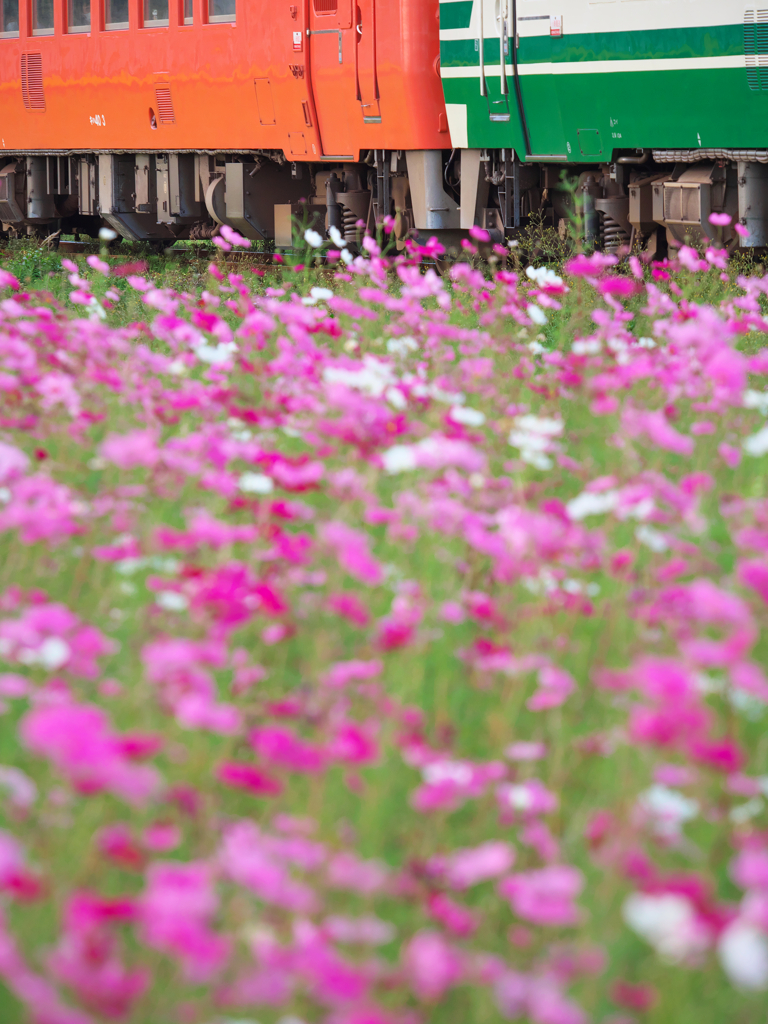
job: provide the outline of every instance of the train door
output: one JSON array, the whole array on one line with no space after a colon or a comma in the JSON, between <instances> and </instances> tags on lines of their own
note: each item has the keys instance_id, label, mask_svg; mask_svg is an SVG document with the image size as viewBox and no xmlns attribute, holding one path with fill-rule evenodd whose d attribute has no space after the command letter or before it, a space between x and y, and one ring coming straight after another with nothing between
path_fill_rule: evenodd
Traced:
<instances>
[{"instance_id":1,"label":"train door","mask_svg":"<svg viewBox=\"0 0 768 1024\"><path fill-rule=\"evenodd\" d=\"M495 0L514 12L516 23L513 37L516 43L515 64L514 72L519 90L521 115L526 125L529 155L565 160L569 157L555 75L555 47L561 40L564 29L561 0L559 13L551 0Z\"/></svg>"},{"instance_id":2,"label":"train door","mask_svg":"<svg viewBox=\"0 0 768 1024\"><path fill-rule=\"evenodd\" d=\"M381 116L377 69L376 34L376 0L355 0L356 13L355 17L357 96L365 123L380 123Z\"/></svg>"},{"instance_id":3,"label":"train door","mask_svg":"<svg viewBox=\"0 0 768 1024\"><path fill-rule=\"evenodd\" d=\"M355 124L359 124L359 114L352 120L353 110L359 110L356 85L356 32L353 28L353 0L310 0L309 33L309 54L312 88L324 156L353 158Z\"/></svg>"},{"instance_id":4,"label":"train door","mask_svg":"<svg viewBox=\"0 0 768 1024\"><path fill-rule=\"evenodd\" d=\"M481 91L486 98L488 118L492 122L510 123L515 112L514 80L511 73L510 56L511 0L478 0L479 14L479 37L482 41L479 54Z\"/></svg>"}]
</instances>

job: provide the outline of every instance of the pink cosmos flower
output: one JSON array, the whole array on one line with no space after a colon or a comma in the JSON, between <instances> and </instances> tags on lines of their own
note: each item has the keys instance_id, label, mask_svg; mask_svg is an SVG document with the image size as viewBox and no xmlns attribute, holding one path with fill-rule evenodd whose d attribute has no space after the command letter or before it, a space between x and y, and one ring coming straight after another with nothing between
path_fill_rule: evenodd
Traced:
<instances>
[{"instance_id":1,"label":"pink cosmos flower","mask_svg":"<svg viewBox=\"0 0 768 1024\"><path fill-rule=\"evenodd\" d=\"M182 837L180 829L171 822L155 822L143 831L142 842L146 849L157 853L168 852L176 848L180 844Z\"/></svg>"},{"instance_id":2,"label":"pink cosmos flower","mask_svg":"<svg viewBox=\"0 0 768 1024\"><path fill-rule=\"evenodd\" d=\"M736 884L743 889L756 889L768 891L768 846L751 843L740 852L732 863L730 869L731 876Z\"/></svg>"},{"instance_id":3,"label":"pink cosmos flower","mask_svg":"<svg viewBox=\"0 0 768 1024\"><path fill-rule=\"evenodd\" d=\"M148 429L146 430L136 430L120 435L109 435L100 448L101 457L123 469L130 469L138 467L152 467L156 465L160 457L157 445L157 435L155 431Z\"/></svg>"},{"instance_id":4,"label":"pink cosmos flower","mask_svg":"<svg viewBox=\"0 0 768 1024\"><path fill-rule=\"evenodd\" d=\"M0 441L0 486L6 486L26 473L29 467L29 458L17 447Z\"/></svg>"},{"instance_id":5,"label":"pink cosmos flower","mask_svg":"<svg viewBox=\"0 0 768 1024\"><path fill-rule=\"evenodd\" d=\"M288 728L276 726L264 726L251 732L249 738L251 745L258 756L272 765L303 773L318 773L324 769L328 756L327 751L318 745L310 743L297 736Z\"/></svg>"},{"instance_id":6,"label":"pink cosmos flower","mask_svg":"<svg viewBox=\"0 0 768 1024\"><path fill-rule=\"evenodd\" d=\"M146 992L151 980L150 972L147 968L129 969L123 961L121 944L113 926L135 918L135 905L128 899L108 900L87 892L77 892L68 902L65 914L65 926L57 944L47 958L48 967L54 977L75 992L84 1005L97 1014L111 1020L122 1020L129 1014L137 1000Z\"/></svg>"},{"instance_id":7,"label":"pink cosmos flower","mask_svg":"<svg viewBox=\"0 0 768 1024\"><path fill-rule=\"evenodd\" d=\"M501 841L489 841L474 848L456 850L448 856L434 859L430 865L431 869L443 877L448 885L456 889L465 889L499 876L509 871L514 863L515 851L508 843Z\"/></svg>"},{"instance_id":8,"label":"pink cosmos flower","mask_svg":"<svg viewBox=\"0 0 768 1024\"><path fill-rule=\"evenodd\" d=\"M732 684L738 690L768 705L768 678L760 666L752 662L742 662L731 666L729 671Z\"/></svg>"},{"instance_id":9,"label":"pink cosmos flower","mask_svg":"<svg viewBox=\"0 0 768 1024\"><path fill-rule=\"evenodd\" d=\"M87 794L107 790L130 804L145 805L159 790L162 780L154 767L133 764L121 749L119 736L112 732L108 716L100 708L85 704L38 705L27 713L20 724L19 732L23 742L33 753L46 758L81 792Z\"/></svg>"},{"instance_id":10,"label":"pink cosmos flower","mask_svg":"<svg viewBox=\"0 0 768 1024\"><path fill-rule=\"evenodd\" d=\"M128 825L121 823L106 826L97 832L96 837L98 849L103 855L117 864L124 870L141 870L144 866L146 858L144 852L134 838Z\"/></svg>"},{"instance_id":11,"label":"pink cosmos flower","mask_svg":"<svg viewBox=\"0 0 768 1024\"><path fill-rule=\"evenodd\" d=\"M561 990L557 979L550 975L526 975L506 970L496 982L495 989L497 1006L504 1017L513 1021L525 1016L534 1024L587 1024L588 1017L579 1006L568 999Z\"/></svg>"},{"instance_id":12,"label":"pink cosmos flower","mask_svg":"<svg viewBox=\"0 0 768 1024\"><path fill-rule=\"evenodd\" d=\"M146 878L146 886L138 905L138 915L141 938L147 945L179 960L187 979L197 985L206 983L218 974L225 965L231 951L231 940L212 931L211 923L219 904L211 866L203 862L157 862L149 866Z\"/></svg>"},{"instance_id":13,"label":"pink cosmos flower","mask_svg":"<svg viewBox=\"0 0 768 1024\"><path fill-rule=\"evenodd\" d=\"M363 894L371 894L380 890L385 886L389 875L389 871L383 862L374 860L364 860L351 852L343 852L333 856L328 863L327 867L328 881L331 886Z\"/></svg>"},{"instance_id":14,"label":"pink cosmos flower","mask_svg":"<svg viewBox=\"0 0 768 1024\"><path fill-rule=\"evenodd\" d=\"M369 661L356 660L335 663L321 676L321 683L331 688L342 688L348 686L351 682L366 681L377 677L383 672L383 662L377 659Z\"/></svg>"},{"instance_id":15,"label":"pink cosmos flower","mask_svg":"<svg viewBox=\"0 0 768 1024\"><path fill-rule=\"evenodd\" d=\"M516 761L532 761L539 760L546 756L547 749L544 743L532 741L518 741L509 745L505 750L505 756L511 760Z\"/></svg>"},{"instance_id":16,"label":"pink cosmos flower","mask_svg":"<svg viewBox=\"0 0 768 1024\"><path fill-rule=\"evenodd\" d=\"M691 272L697 272L707 270L708 266L706 261L699 258L696 250L686 245L682 245L678 252L678 258L683 267Z\"/></svg>"},{"instance_id":17,"label":"pink cosmos flower","mask_svg":"<svg viewBox=\"0 0 768 1024\"><path fill-rule=\"evenodd\" d=\"M515 914L525 920L535 924L552 927L562 927L576 924L579 918L578 909L574 902L584 887L584 878L579 869L566 865L553 865L545 868L512 875L502 880L498 885L499 894L508 899Z\"/></svg>"},{"instance_id":18,"label":"pink cosmos flower","mask_svg":"<svg viewBox=\"0 0 768 1024\"><path fill-rule=\"evenodd\" d=\"M741 449L735 447L724 442L718 445L718 453L729 468L734 469L740 464L742 456Z\"/></svg>"},{"instance_id":19,"label":"pink cosmos flower","mask_svg":"<svg viewBox=\"0 0 768 1024\"><path fill-rule=\"evenodd\" d=\"M10 288L17 291L21 286L17 278L12 274L4 269L0 269L0 289Z\"/></svg>"},{"instance_id":20,"label":"pink cosmos flower","mask_svg":"<svg viewBox=\"0 0 768 1024\"><path fill-rule=\"evenodd\" d=\"M588 256L580 254L566 264L565 269L567 274L574 276L596 277L609 267L618 264L618 259L615 255L602 253L597 251Z\"/></svg>"},{"instance_id":21,"label":"pink cosmos flower","mask_svg":"<svg viewBox=\"0 0 768 1024\"><path fill-rule=\"evenodd\" d=\"M253 795L260 796L278 796L282 791L283 787L281 782L253 765L235 762L224 762L217 770L217 778L226 785L239 789L245 790Z\"/></svg>"},{"instance_id":22,"label":"pink cosmos flower","mask_svg":"<svg viewBox=\"0 0 768 1024\"><path fill-rule=\"evenodd\" d=\"M638 410L631 407L625 407L622 417L622 425L629 436L634 437L645 435L653 445L682 456L690 456L694 450L694 440L679 433L668 421L663 411Z\"/></svg>"},{"instance_id":23,"label":"pink cosmos flower","mask_svg":"<svg viewBox=\"0 0 768 1024\"><path fill-rule=\"evenodd\" d=\"M243 821L229 826L225 831L218 856L218 861L225 874L236 883L254 893L266 903L284 908L295 913L305 914L314 912L318 906L317 897L310 886L293 878L288 868L296 853L287 843L276 843L251 822ZM300 851L305 856L298 858L301 866L316 867L324 852L312 844L305 844L308 849ZM285 854L295 854L291 858Z\"/></svg>"},{"instance_id":24,"label":"pink cosmos flower","mask_svg":"<svg viewBox=\"0 0 768 1024\"><path fill-rule=\"evenodd\" d=\"M754 590L768 605L768 562L756 559L751 560L740 560L737 569L740 582Z\"/></svg>"},{"instance_id":25,"label":"pink cosmos flower","mask_svg":"<svg viewBox=\"0 0 768 1024\"><path fill-rule=\"evenodd\" d=\"M362 725L352 722L346 722L337 726L327 748L328 755L334 760L351 765L373 764L379 758L379 748L375 738L375 726L372 722Z\"/></svg>"},{"instance_id":26,"label":"pink cosmos flower","mask_svg":"<svg viewBox=\"0 0 768 1024\"><path fill-rule=\"evenodd\" d=\"M532 711L539 711L561 706L576 689L576 685L572 676L565 670L553 665L547 665L540 669L538 675L538 689L527 702L527 707Z\"/></svg>"},{"instance_id":27,"label":"pink cosmos flower","mask_svg":"<svg viewBox=\"0 0 768 1024\"><path fill-rule=\"evenodd\" d=\"M357 580L372 586L380 584L384 576L382 566L370 553L368 537L360 531L354 529L341 522L333 521L322 525L320 532L321 537L334 551L342 568Z\"/></svg>"},{"instance_id":28,"label":"pink cosmos flower","mask_svg":"<svg viewBox=\"0 0 768 1024\"><path fill-rule=\"evenodd\" d=\"M94 254L86 256L86 263L93 269L104 276L109 276L110 272L110 265L107 263L98 256Z\"/></svg>"},{"instance_id":29,"label":"pink cosmos flower","mask_svg":"<svg viewBox=\"0 0 768 1024\"><path fill-rule=\"evenodd\" d=\"M370 619L369 611L358 595L351 592L342 592L330 595L327 606L336 614L345 618L359 627L368 626Z\"/></svg>"},{"instance_id":30,"label":"pink cosmos flower","mask_svg":"<svg viewBox=\"0 0 768 1024\"><path fill-rule=\"evenodd\" d=\"M502 815L502 820L528 820L534 817L550 813L556 809L559 803L557 796L548 789L539 779L533 778L517 783L504 783L498 786L496 793L497 799Z\"/></svg>"},{"instance_id":31,"label":"pink cosmos flower","mask_svg":"<svg viewBox=\"0 0 768 1024\"><path fill-rule=\"evenodd\" d=\"M419 999L426 1001L436 1001L442 998L446 991L458 983L463 971L462 958L457 950L451 947L439 933L427 930L423 930L413 937L403 951L404 967L409 976L415 993Z\"/></svg>"},{"instance_id":32,"label":"pink cosmos flower","mask_svg":"<svg viewBox=\"0 0 768 1024\"><path fill-rule=\"evenodd\" d=\"M450 932L460 938L466 938L472 936L479 926L478 915L468 908L456 902L443 893L435 893L430 896L428 903L429 914Z\"/></svg>"},{"instance_id":33,"label":"pink cosmos flower","mask_svg":"<svg viewBox=\"0 0 768 1024\"><path fill-rule=\"evenodd\" d=\"M73 1009L65 1004L53 984L30 968L18 949L17 945L9 930L4 912L0 909L0 975L8 988L41 1024L94 1024L94 1018L89 1014L82 1011Z\"/></svg>"}]
</instances>

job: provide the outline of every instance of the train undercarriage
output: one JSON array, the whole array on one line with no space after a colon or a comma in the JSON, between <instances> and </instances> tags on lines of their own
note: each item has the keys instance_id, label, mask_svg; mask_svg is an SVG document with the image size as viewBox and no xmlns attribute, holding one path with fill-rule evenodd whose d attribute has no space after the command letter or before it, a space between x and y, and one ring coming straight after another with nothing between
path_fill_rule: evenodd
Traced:
<instances>
[{"instance_id":1,"label":"train undercarriage","mask_svg":"<svg viewBox=\"0 0 768 1024\"><path fill-rule=\"evenodd\" d=\"M354 163L300 163L288 161L281 151L253 151L246 153L65 153L3 154L0 158L0 224L5 235L47 237L58 233L94 235L106 224L121 238L167 246L179 239L210 239L225 222L249 239L286 247L303 244L303 232L308 226L325 235L334 226L353 247L385 217L392 217L395 240L438 238L450 250L460 251L460 241L474 225L486 229L495 243L516 237L533 218L569 237L577 229L586 245L615 252L628 247L662 257L669 243L715 237L729 247L753 248L768 245L768 150L652 150L614 154L613 163L580 166L521 162L511 150L465 150L369 151ZM712 213L727 214L747 229L741 236L727 225L715 230L708 219Z\"/></svg>"}]
</instances>

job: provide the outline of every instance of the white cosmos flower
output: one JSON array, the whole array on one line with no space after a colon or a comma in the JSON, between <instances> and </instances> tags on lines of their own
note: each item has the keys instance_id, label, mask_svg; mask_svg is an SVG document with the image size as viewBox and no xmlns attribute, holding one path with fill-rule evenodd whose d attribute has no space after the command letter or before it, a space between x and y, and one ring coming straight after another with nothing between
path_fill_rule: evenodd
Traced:
<instances>
[{"instance_id":1,"label":"white cosmos flower","mask_svg":"<svg viewBox=\"0 0 768 1024\"><path fill-rule=\"evenodd\" d=\"M639 521L647 519L651 515L655 509L655 502L651 497L642 498L638 503L623 506L618 512L618 518L623 520L629 518L635 519Z\"/></svg>"},{"instance_id":2,"label":"white cosmos flower","mask_svg":"<svg viewBox=\"0 0 768 1024\"><path fill-rule=\"evenodd\" d=\"M194 351L196 356L203 362L213 365L220 365L231 362L232 357L238 350L238 345L234 342L221 342L215 346L204 344L197 345Z\"/></svg>"},{"instance_id":3,"label":"white cosmos flower","mask_svg":"<svg viewBox=\"0 0 768 1024\"><path fill-rule=\"evenodd\" d=\"M634 893L625 900L622 909L623 917L628 926L653 947L664 958L673 962L681 962L704 950L709 943L709 936L697 920L695 909L689 900L680 895L669 893L656 894Z\"/></svg>"},{"instance_id":4,"label":"white cosmos flower","mask_svg":"<svg viewBox=\"0 0 768 1024\"><path fill-rule=\"evenodd\" d=\"M316 249L321 247L324 241L321 235L313 229L309 228L304 232L304 238L308 245Z\"/></svg>"},{"instance_id":5,"label":"white cosmos flower","mask_svg":"<svg viewBox=\"0 0 768 1024\"><path fill-rule=\"evenodd\" d=\"M417 465L416 455L412 446L399 444L391 447L382 453L382 459L386 472L390 474L394 474L415 469Z\"/></svg>"},{"instance_id":6,"label":"white cosmos flower","mask_svg":"<svg viewBox=\"0 0 768 1024\"><path fill-rule=\"evenodd\" d=\"M744 392L743 399L743 407L749 409L754 409L758 410L764 415L768 416L768 392L762 392L752 389L748 389Z\"/></svg>"},{"instance_id":7,"label":"white cosmos flower","mask_svg":"<svg viewBox=\"0 0 768 1024\"><path fill-rule=\"evenodd\" d=\"M536 268L530 266L526 268L526 276L540 287L547 285L559 286L563 283L562 278L549 268L543 267Z\"/></svg>"},{"instance_id":8,"label":"white cosmos flower","mask_svg":"<svg viewBox=\"0 0 768 1024\"><path fill-rule=\"evenodd\" d=\"M762 813L764 806L763 800L759 797L755 797L742 804L732 807L728 815L729 819L736 824L741 825L745 824Z\"/></svg>"},{"instance_id":9,"label":"white cosmos flower","mask_svg":"<svg viewBox=\"0 0 768 1024\"><path fill-rule=\"evenodd\" d=\"M563 429L563 421L558 419L529 414L516 417L513 428L509 435L508 441L510 445L519 449L523 461L541 470L549 470L552 466L552 462L547 453L554 448L553 439L561 434Z\"/></svg>"},{"instance_id":10,"label":"white cosmos flower","mask_svg":"<svg viewBox=\"0 0 768 1024\"><path fill-rule=\"evenodd\" d=\"M566 508L572 521L579 521L589 516L604 514L614 510L618 504L619 492L615 490L610 490L599 493L583 492L567 503Z\"/></svg>"},{"instance_id":11,"label":"white cosmos flower","mask_svg":"<svg viewBox=\"0 0 768 1024\"><path fill-rule=\"evenodd\" d=\"M669 545L663 533L646 524L644 524L636 528L635 536L638 541L655 553L663 553L669 549Z\"/></svg>"},{"instance_id":12,"label":"white cosmos flower","mask_svg":"<svg viewBox=\"0 0 768 1024\"><path fill-rule=\"evenodd\" d=\"M763 991L768 989L768 937L754 926L737 919L726 928L719 939L717 952L723 968L731 981L738 988L753 991Z\"/></svg>"},{"instance_id":13,"label":"white cosmos flower","mask_svg":"<svg viewBox=\"0 0 768 1024\"><path fill-rule=\"evenodd\" d=\"M315 305L320 301L327 301L333 297L333 293L330 289L319 287L313 287L310 291L310 296L302 298L302 304L306 306L311 306Z\"/></svg>"},{"instance_id":14,"label":"white cosmos flower","mask_svg":"<svg viewBox=\"0 0 768 1024\"><path fill-rule=\"evenodd\" d=\"M588 355L597 354L601 351L602 344L600 340L596 338L591 338L587 339L579 339L574 341L572 345L572 352L577 355Z\"/></svg>"},{"instance_id":15,"label":"white cosmos flower","mask_svg":"<svg viewBox=\"0 0 768 1024\"><path fill-rule=\"evenodd\" d=\"M641 794L638 799L639 806L653 820L655 829L658 834L672 838L679 836L682 825L698 816L701 806L696 800L686 797L683 793L661 784L655 784Z\"/></svg>"},{"instance_id":16,"label":"white cosmos flower","mask_svg":"<svg viewBox=\"0 0 768 1024\"><path fill-rule=\"evenodd\" d=\"M379 397L385 393L389 387L397 383L397 378L393 373L389 365L367 354L359 368L349 369L344 367L328 366L323 371L323 380L330 384L341 384L349 388L358 390L373 397Z\"/></svg>"},{"instance_id":17,"label":"white cosmos flower","mask_svg":"<svg viewBox=\"0 0 768 1024\"><path fill-rule=\"evenodd\" d=\"M404 356L409 352L418 350L418 343L411 336L406 336L399 338L392 338L387 341L387 349L390 354Z\"/></svg>"},{"instance_id":18,"label":"white cosmos flower","mask_svg":"<svg viewBox=\"0 0 768 1024\"><path fill-rule=\"evenodd\" d=\"M467 399L463 392L449 392L433 384L429 384L425 389L425 394L437 401L439 401L444 404L457 405L463 405Z\"/></svg>"},{"instance_id":19,"label":"white cosmos flower","mask_svg":"<svg viewBox=\"0 0 768 1024\"><path fill-rule=\"evenodd\" d=\"M25 809L31 806L36 800L38 791L35 782L20 769L14 766L0 765L0 787L8 791L10 802L16 807Z\"/></svg>"},{"instance_id":20,"label":"white cosmos flower","mask_svg":"<svg viewBox=\"0 0 768 1024\"><path fill-rule=\"evenodd\" d=\"M460 424L473 427L481 427L486 421L485 414L478 410L466 406L454 405L450 411L450 416L453 421Z\"/></svg>"},{"instance_id":21,"label":"white cosmos flower","mask_svg":"<svg viewBox=\"0 0 768 1024\"><path fill-rule=\"evenodd\" d=\"M64 666L69 660L71 656L71 649L64 639L52 636L44 639L37 649L23 648L18 655L18 660L27 665L38 665L47 671L55 671Z\"/></svg>"},{"instance_id":22,"label":"white cosmos flower","mask_svg":"<svg viewBox=\"0 0 768 1024\"><path fill-rule=\"evenodd\" d=\"M245 493L266 494L272 493L274 486L273 480L268 476L264 474L252 472L245 472L240 477L238 483L239 489Z\"/></svg>"},{"instance_id":23,"label":"white cosmos flower","mask_svg":"<svg viewBox=\"0 0 768 1024\"><path fill-rule=\"evenodd\" d=\"M437 761L422 767L422 776L426 784L435 785L448 781L463 785L468 784L472 779L472 770L465 763L454 761L447 760L443 761Z\"/></svg>"},{"instance_id":24,"label":"white cosmos flower","mask_svg":"<svg viewBox=\"0 0 768 1024\"><path fill-rule=\"evenodd\" d=\"M766 426L743 441L743 447L746 453L754 457L760 457L768 452L768 426Z\"/></svg>"},{"instance_id":25,"label":"white cosmos flower","mask_svg":"<svg viewBox=\"0 0 768 1024\"><path fill-rule=\"evenodd\" d=\"M527 306L526 311L531 320L537 325L542 326L548 322L547 317L543 310L535 304L532 303Z\"/></svg>"},{"instance_id":26,"label":"white cosmos flower","mask_svg":"<svg viewBox=\"0 0 768 1024\"><path fill-rule=\"evenodd\" d=\"M506 788L505 795L508 803L513 809L523 811L530 809L533 803L533 795L529 788L523 784L513 784Z\"/></svg>"},{"instance_id":27,"label":"white cosmos flower","mask_svg":"<svg viewBox=\"0 0 768 1024\"><path fill-rule=\"evenodd\" d=\"M188 599L184 595L177 592L168 590L159 592L156 597L156 602L158 606L167 611L174 612L181 612L187 609L189 605Z\"/></svg>"},{"instance_id":28,"label":"white cosmos flower","mask_svg":"<svg viewBox=\"0 0 768 1024\"><path fill-rule=\"evenodd\" d=\"M526 414L515 418L516 425L522 430L541 435L553 437L558 436L562 433L564 425L562 420L550 417L542 417L531 414Z\"/></svg>"},{"instance_id":29,"label":"white cosmos flower","mask_svg":"<svg viewBox=\"0 0 768 1024\"><path fill-rule=\"evenodd\" d=\"M333 224L328 231L331 240L337 249L342 250L346 247L347 243L338 228Z\"/></svg>"},{"instance_id":30,"label":"white cosmos flower","mask_svg":"<svg viewBox=\"0 0 768 1024\"><path fill-rule=\"evenodd\" d=\"M385 392L385 397L390 404L395 408L399 410L404 410L407 406L407 400L401 390L395 387L388 387Z\"/></svg>"}]
</instances>

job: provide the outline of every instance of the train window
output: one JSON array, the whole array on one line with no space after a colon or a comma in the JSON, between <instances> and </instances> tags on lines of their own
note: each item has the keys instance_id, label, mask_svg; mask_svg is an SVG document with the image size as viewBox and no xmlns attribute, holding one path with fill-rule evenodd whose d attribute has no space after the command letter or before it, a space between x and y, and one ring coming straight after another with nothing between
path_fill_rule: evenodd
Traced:
<instances>
[{"instance_id":1,"label":"train window","mask_svg":"<svg viewBox=\"0 0 768 1024\"><path fill-rule=\"evenodd\" d=\"M68 0L68 32L73 33L90 31L91 23L90 4L90 0Z\"/></svg>"},{"instance_id":2,"label":"train window","mask_svg":"<svg viewBox=\"0 0 768 1024\"><path fill-rule=\"evenodd\" d=\"M193 0L183 0L183 24L188 25L193 24Z\"/></svg>"},{"instance_id":3,"label":"train window","mask_svg":"<svg viewBox=\"0 0 768 1024\"><path fill-rule=\"evenodd\" d=\"M19 35L19 0L0 0L0 37L15 37Z\"/></svg>"},{"instance_id":4,"label":"train window","mask_svg":"<svg viewBox=\"0 0 768 1024\"><path fill-rule=\"evenodd\" d=\"M212 23L223 22L231 22L236 20L236 0L208 0L208 21Z\"/></svg>"},{"instance_id":5,"label":"train window","mask_svg":"<svg viewBox=\"0 0 768 1024\"><path fill-rule=\"evenodd\" d=\"M33 26L33 35L41 35L52 34L54 29L54 4L53 0L33 0L32 8Z\"/></svg>"},{"instance_id":6,"label":"train window","mask_svg":"<svg viewBox=\"0 0 768 1024\"><path fill-rule=\"evenodd\" d=\"M169 25L169 7L168 0L144 0L143 11L143 22L146 27L165 26Z\"/></svg>"},{"instance_id":7,"label":"train window","mask_svg":"<svg viewBox=\"0 0 768 1024\"><path fill-rule=\"evenodd\" d=\"M129 0L105 0L105 29L112 30L127 29L129 26Z\"/></svg>"}]
</instances>

